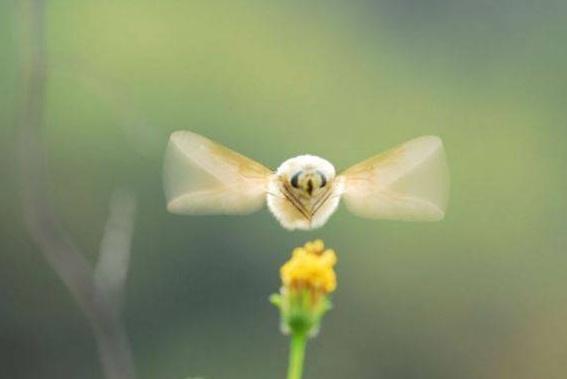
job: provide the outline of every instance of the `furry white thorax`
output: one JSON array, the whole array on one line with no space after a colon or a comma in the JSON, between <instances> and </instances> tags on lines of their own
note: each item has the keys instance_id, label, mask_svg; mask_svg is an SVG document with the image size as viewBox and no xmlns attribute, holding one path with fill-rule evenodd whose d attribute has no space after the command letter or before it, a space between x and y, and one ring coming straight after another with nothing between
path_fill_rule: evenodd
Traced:
<instances>
[{"instance_id":1,"label":"furry white thorax","mask_svg":"<svg viewBox=\"0 0 567 379\"><path fill-rule=\"evenodd\" d=\"M269 179L267 202L269 209L278 220L282 226L290 230L297 229L307 230L321 227L336 210L340 201L340 196L344 189L344 183L341 177L337 178L334 166L325 159L311 155L302 155L287 160L280 165L275 174ZM316 189L312 196L307 196L290 187L290 179L299 172L321 174L325 177L327 184L323 187ZM307 216L303 213L290 201L290 197L308 210Z\"/></svg>"},{"instance_id":2,"label":"furry white thorax","mask_svg":"<svg viewBox=\"0 0 567 379\"><path fill-rule=\"evenodd\" d=\"M335 176L335 168L330 162L320 157L312 155L302 155L288 159L281 164L276 171L276 175L281 176L286 176L291 177L296 171L312 169L321 171L328 179L332 180Z\"/></svg>"}]
</instances>

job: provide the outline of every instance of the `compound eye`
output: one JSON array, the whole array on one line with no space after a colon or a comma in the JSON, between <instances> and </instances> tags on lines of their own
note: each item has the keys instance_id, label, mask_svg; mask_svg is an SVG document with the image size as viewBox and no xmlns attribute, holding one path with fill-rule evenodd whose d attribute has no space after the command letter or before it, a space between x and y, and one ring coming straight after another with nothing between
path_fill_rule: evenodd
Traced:
<instances>
[{"instance_id":1,"label":"compound eye","mask_svg":"<svg viewBox=\"0 0 567 379\"><path fill-rule=\"evenodd\" d=\"M293 175L290 181L291 185L295 188L299 188L299 177L301 173L301 171L300 171Z\"/></svg>"},{"instance_id":2,"label":"compound eye","mask_svg":"<svg viewBox=\"0 0 567 379\"><path fill-rule=\"evenodd\" d=\"M318 171L317 172L321 179L320 186L321 188L326 186L327 182L327 178L326 177L322 172Z\"/></svg>"}]
</instances>

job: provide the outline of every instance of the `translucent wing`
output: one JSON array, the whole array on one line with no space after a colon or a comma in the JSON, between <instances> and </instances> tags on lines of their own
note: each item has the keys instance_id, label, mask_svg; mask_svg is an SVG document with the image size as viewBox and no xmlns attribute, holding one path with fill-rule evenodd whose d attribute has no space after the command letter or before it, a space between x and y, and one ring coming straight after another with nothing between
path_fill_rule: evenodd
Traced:
<instances>
[{"instance_id":1,"label":"translucent wing","mask_svg":"<svg viewBox=\"0 0 567 379\"><path fill-rule=\"evenodd\" d=\"M166 151L164 169L164 184L167 201L167 207L170 212L182 214L243 214L250 213L261 208L266 200L267 181L272 172L264 166L200 135L187 131L177 131L172 134Z\"/></svg>"},{"instance_id":2,"label":"translucent wing","mask_svg":"<svg viewBox=\"0 0 567 379\"><path fill-rule=\"evenodd\" d=\"M410 141L396 148L362 162L346 170L343 174L345 184L343 197L349 210L362 217L412 221L434 221L441 220L444 216L447 205L449 193L449 179L448 168L442 142L440 138L432 136L425 136Z\"/></svg>"}]
</instances>

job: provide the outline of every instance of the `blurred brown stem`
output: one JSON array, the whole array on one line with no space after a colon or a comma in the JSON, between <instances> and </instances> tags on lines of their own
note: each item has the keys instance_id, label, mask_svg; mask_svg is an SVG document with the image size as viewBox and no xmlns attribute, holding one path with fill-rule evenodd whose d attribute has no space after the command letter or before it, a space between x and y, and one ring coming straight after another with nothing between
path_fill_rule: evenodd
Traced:
<instances>
[{"instance_id":1,"label":"blurred brown stem","mask_svg":"<svg viewBox=\"0 0 567 379\"><path fill-rule=\"evenodd\" d=\"M58 216L51 206L48 194L48 179L45 148L42 142L42 132L47 74L45 31L45 0L21 0L21 17L22 81L22 103L19 115L20 131L19 159L24 220L31 235L48 262L65 284L91 324L95 336L104 373L107 379L135 379L134 367L129 342L120 318L120 305L128 265L135 207L134 197L126 192L115 196L111 205L109 220L101 248L101 258L95 272L61 225Z\"/></svg>"}]
</instances>

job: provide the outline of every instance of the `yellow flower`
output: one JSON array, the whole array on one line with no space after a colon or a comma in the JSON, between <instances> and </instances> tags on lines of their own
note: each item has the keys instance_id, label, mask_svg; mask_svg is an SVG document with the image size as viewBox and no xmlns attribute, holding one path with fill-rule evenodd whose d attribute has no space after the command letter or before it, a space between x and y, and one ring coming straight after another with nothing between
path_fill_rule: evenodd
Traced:
<instances>
[{"instance_id":1,"label":"yellow flower","mask_svg":"<svg viewBox=\"0 0 567 379\"><path fill-rule=\"evenodd\" d=\"M315 240L295 249L292 253L292 257L280 268L280 275L283 284L279 294L273 294L269 299L279 308L281 317L281 328L284 335L289 333L314 337L318 332L322 318L327 311L331 309L331 301L328 295L334 291L337 285L336 274L334 270L337 260L335 252L330 249L326 249L322 240Z\"/></svg>"},{"instance_id":2,"label":"yellow flower","mask_svg":"<svg viewBox=\"0 0 567 379\"><path fill-rule=\"evenodd\" d=\"M294 290L307 289L320 294L327 294L333 292L336 288L336 275L333 268L337 261L336 255L334 251L330 249L325 249L323 241L318 240L306 243L303 247L296 248L293 252L291 259L283 265L280 271L282 281L285 289Z\"/></svg>"}]
</instances>

